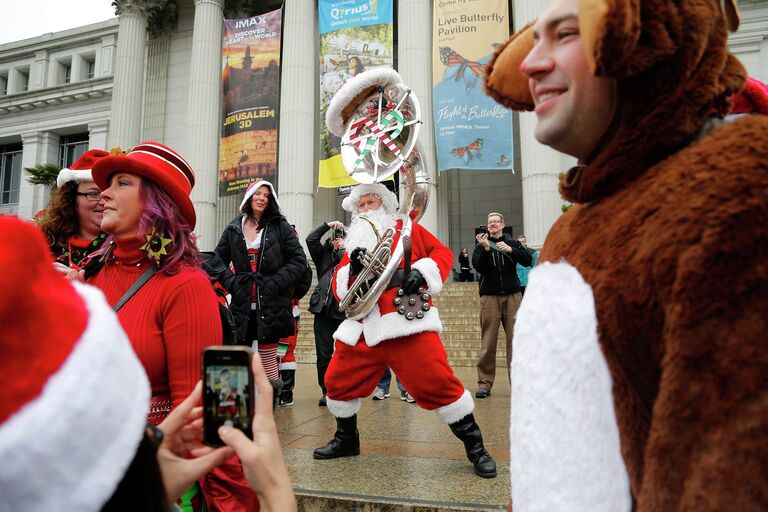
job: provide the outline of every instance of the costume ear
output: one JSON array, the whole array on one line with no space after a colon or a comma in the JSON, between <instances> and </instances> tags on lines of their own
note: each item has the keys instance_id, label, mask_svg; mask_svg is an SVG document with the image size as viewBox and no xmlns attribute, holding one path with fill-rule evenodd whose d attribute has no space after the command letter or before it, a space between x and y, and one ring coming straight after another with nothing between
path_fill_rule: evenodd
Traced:
<instances>
[{"instance_id":1,"label":"costume ear","mask_svg":"<svg viewBox=\"0 0 768 512\"><path fill-rule=\"evenodd\" d=\"M736 4L736 0L721 0L721 8L724 14L727 26L730 32L737 32L740 22L740 15Z\"/></svg>"},{"instance_id":2,"label":"costume ear","mask_svg":"<svg viewBox=\"0 0 768 512\"><path fill-rule=\"evenodd\" d=\"M628 0L579 0L579 26L580 34L585 50L588 63L593 74L600 76L616 76L616 67L621 65L635 48L640 35L641 24L640 19L640 2Z\"/></svg>"},{"instance_id":3,"label":"costume ear","mask_svg":"<svg viewBox=\"0 0 768 512\"><path fill-rule=\"evenodd\" d=\"M516 111L529 111L534 109L533 99L529 89L528 80L520 71L521 64L533 47L533 21L512 36L502 45L497 49L494 55L487 65L485 71L485 92L503 106Z\"/></svg>"}]
</instances>

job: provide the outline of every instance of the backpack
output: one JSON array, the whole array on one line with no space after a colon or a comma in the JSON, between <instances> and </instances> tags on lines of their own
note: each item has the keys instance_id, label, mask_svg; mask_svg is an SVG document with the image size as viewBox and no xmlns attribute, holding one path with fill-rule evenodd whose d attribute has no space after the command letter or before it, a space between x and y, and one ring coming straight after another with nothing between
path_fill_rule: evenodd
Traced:
<instances>
[{"instance_id":1,"label":"backpack","mask_svg":"<svg viewBox=\"0 0 768 512\"><path fill-rule=\"evenodd\" d=\"M299 300L304 297L311 287L312 281L312 272L311 268L308 263L307 263L303 273L300 277L291 291L291 298L294 299Z\"/></svg>"},{"instance_id":2,"label":"backpack","mask_svg":"<svg viewBox=\"0 0 768 512\"><path fill-rule=\"evenodd\" d=\"M222 328L222 343L225 345L235 345L239 344L239 338L237 326L233 315L226 300L227 293L221 285L211 277L216 273L212 266L213 251L201 251L200 255L202 263L202 269L207 274L218 299L219 314Z\"/></svg>"}]
</instances>

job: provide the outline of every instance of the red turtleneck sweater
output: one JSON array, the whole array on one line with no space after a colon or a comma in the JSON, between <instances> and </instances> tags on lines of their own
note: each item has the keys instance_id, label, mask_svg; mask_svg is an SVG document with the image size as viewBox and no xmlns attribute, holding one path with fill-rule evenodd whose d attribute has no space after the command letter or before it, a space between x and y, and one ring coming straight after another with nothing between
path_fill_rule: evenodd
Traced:
<instances>
[{"instance_id":1,"label":"red turtleneck sweater","mask_svg":"<svg viewBox=\"0 0 768 512\"><path fill-rule=\"evenodd\" d=\"M210 282L201 269L185 266L176 274L169 276L161 271L152 276L118 312L118 317L148 375L151 384L153 398L170 397L175 407L189 394L201 376L201 351L208 346L222 344L222 335L217 300ZM117 240L112 256L101 270L87 282L102 290L111 306L116 303L152 262L146 258L146 252L140 250L141 240Z\"/></svg>"}]
</instances>

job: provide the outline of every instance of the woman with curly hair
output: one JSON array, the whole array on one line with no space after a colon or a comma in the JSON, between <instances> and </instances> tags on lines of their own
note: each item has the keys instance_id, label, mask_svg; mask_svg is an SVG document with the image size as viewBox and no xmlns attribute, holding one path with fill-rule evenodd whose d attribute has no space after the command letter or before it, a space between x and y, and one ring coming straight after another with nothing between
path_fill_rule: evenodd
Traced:
<instances>
[{"instance_id":1,"label":"woman with curly hair","mask_svg":"<svg viewBox=\"0 0 768 512\"><path fill-rule=\"evenodd\" d=\"M45 235L58 268L63 271L71 269L79 270L90 254L99 249L106 238L100 227L103 214L100 192L92 177L92 167L97 160L110 154L105 151L93 149L86 152L68 168L63 169L59 172L56 189L53 193L46 208L35 221Z\"/></svg>"}]
</instances>

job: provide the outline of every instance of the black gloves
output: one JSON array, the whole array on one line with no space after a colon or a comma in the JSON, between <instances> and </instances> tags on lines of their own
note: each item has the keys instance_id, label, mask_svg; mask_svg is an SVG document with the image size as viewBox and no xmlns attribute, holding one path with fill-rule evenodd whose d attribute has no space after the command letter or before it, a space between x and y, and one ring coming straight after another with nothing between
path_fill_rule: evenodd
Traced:
<instances>
[{"instance_id":1,"label":"black gloves","mask_svg":"<svg viewBox=\"0 0 768 512\"><path fill-rule=\"evenodd\" d=\"M354 276L358 274L362 271L364 267L363 258L368 250L362 247L356 247L350 255L350 275Z\"/></svg>"},{"instance_id":2,"label":"black gloves","mask_svg":"<svg viewBox=\"0 0 768 512\"><path fill-rule=\"evenodd\" d=\"M404 279L402 286L404 293L409 295L418 293L419 287L426 287L426 281L420 271L416 269L412 269L408 275Z\"/></svg>"}]
</instances>

